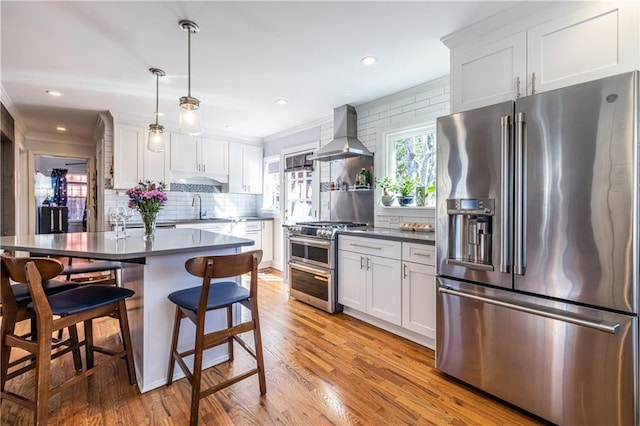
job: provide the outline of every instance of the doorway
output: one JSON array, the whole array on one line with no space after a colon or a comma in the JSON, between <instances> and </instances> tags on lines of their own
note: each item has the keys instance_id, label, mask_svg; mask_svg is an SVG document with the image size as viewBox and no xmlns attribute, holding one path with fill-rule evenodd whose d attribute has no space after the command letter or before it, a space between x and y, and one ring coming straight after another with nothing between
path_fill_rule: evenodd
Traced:
<instances>
[{"instance_id":1,"label":"doorway","mask_svg":"<svg viewBox=\"0 0 640 426\"><path fill-rule=\"evenodd\" d=\"M91 216L88 212L91 206L95 190L90 171L91 162L88 158L62 157L47 155L34 155L35 169L34 193L36 233L65 232L86 232L90 227L89 221ZM54 229L49 229L51 221L39 222L44 212L49 213L51 209L60 209L61 207L65 214L60 213L60 222L55 224Z\"/></svg>"}]
</instances>

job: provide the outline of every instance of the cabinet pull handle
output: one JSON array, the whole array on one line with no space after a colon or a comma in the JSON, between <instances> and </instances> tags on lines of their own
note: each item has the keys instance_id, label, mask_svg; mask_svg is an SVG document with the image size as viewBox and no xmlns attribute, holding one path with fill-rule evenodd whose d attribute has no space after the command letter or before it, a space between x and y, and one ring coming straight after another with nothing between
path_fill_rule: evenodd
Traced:
<instances>
[{"instance_id":1,"label":"cabinet pull handle","mask_svg":"<svg viewBox=\"0 0 640 426\"><path fill-rule=\"evenodd\" d=\"M535 94L536 93L535 86L536 77L535 76L535 72L532 72L532 83L531 88L532 86L531 94Z\"/></svg>"},{"instance_id":2,"label":"cabinet pull handle","mask_svg":"<svg viewBox=\"0 0 640 426\"><path fill-rule=\"evenodd\" d=\"M519 98L521 96L520 87L520 79L519 77L520 76L516 77L516 98Z\"/></svg>"},{"instance_id":3,"label":"cabinet pull handle","mask_svg":"<svg viewBox=\"0 0 640 426\"><path fill-rule=\"evenodd\" d=\"M408 265L405 263L403 266L403 276L405 280L408 277L407 268Z\"/></svg>"},{"instance_id":4,"label":"cabinet pull handle","mask_svg":"<svg viewBox=\"0 0 640 426\"><path fill-rule=\"evenodd\" d=\"M415 256L427 257L427 258L431 257L431 255L430 253L426 253L416 252L412 254Z\"/></svg>"},{"instance_id":5,"label":"cabinet pull handle","mask_svg":"<svg viewBox=\"0 0 640 426\"><path fill-rule=\"evenodd\" d=\"M364 257L362 256L360 256L361 261L360 266L361 271L364 267L363 262L364 264Z\"/></svg>"},{"instance_id":6,"label":"cabinet pull handle","mask_svg":"<svg viewBox=\"0 0 640 426\"><path fill-rule=\"evenodd\" d=\"M378 250L382 250L382 248L380 247L371 246L367 245L352 243L350 243L351 246L358 247L373 249Z\"/></svg>"},{"instance_id":7,"label":"cabinet pull handle","mask_svg":"<svg viewBox=\"0 0 640 426\"><path fill-rule=\"evenodd\" d=\"M367 259L367 264L366 269L369 270L371 269L371 260L368 256Z\"/></svg>"},{"instance_id":8,"label":"cabinet pull handle","mask_svg":"<svg viewBox=\"0 0 640 426\"><path fill-rule=\"evenodd\" d=\"M206 172L206 163L204 163L203 166L203 172Z\"/></svg>"}]
</instances>

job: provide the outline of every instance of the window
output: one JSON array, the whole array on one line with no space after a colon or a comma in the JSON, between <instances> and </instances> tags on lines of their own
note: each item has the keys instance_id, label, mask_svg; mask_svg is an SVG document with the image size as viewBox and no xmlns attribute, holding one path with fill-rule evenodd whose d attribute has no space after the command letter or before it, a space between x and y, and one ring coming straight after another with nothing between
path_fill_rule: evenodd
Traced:
<instances>
[{"instance_id":1,"label":"window","mask_svg":"<svg viewBox=\"0 0 640 426\"><path fill-rule=\"evenodd\" d=\"M264 163L264 177L263 200L263 209L267 210L280 211L280 181L281 177L280 168L280 156L266 157Z\"/></svg>"},{"instance_id":2,"label":"window","mask_svg":"<svg viewBox=\"0 0 640 426\"><path fill-rule=\"evenodd\" d=\"M435 206L436 164L436 129L435 125L426 125L386 133L387 155L387 175L396 180L405 177L412 177L417 178L419 187L423 187L427 194L424 204L426 206Z\"/></svg>"},{"instance_id":3,"label":"window","mask_svg":"<svg viewBox=\"0 0 640 426\"><path fill-rule=\"evenodd\" d=\"M285 156L285 170L284 168L286 189L285 200L285 221L290 222L300 222L311 221L316 217L315 204L317 195L315 193L313 161L306 158L314 152L299 153L294 155Z\"/></svg>"}]
</instances>

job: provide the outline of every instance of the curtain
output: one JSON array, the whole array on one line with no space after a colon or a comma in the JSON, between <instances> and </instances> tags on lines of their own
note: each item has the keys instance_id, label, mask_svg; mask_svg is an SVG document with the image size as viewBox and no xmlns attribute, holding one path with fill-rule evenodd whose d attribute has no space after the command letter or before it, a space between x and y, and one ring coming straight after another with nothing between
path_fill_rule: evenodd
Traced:
<instances>
[{"instance_id":1,"label":"curtain","mask_svg":"<svg viewBox=\"0 0 640 426\"><path fill-rule=\"evenodd\" d=\"M51 181L53 192L53 197L52 201L55 205L60 206L67 206L67 184L66 175L68 171L67 169L53 169L51 173Z\"/></svg>"}]
</instances>

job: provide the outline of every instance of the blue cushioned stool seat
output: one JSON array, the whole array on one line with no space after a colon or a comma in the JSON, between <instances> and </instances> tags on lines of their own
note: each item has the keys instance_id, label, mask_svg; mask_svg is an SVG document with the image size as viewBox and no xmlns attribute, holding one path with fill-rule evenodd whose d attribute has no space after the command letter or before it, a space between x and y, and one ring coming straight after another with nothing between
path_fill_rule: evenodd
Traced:
<instances>
[{"instance_id":1,"label":"blue cushioned stool seat","mask_svg":"<svg viewBox=\"0 0 640 426\"><path fill-rule=\"evenodd\" d=\"M45 294L50 295L73 289L78 288L79 284L72 281L67 281L49 280L42 283ZM11 288L15 297L16 301L19 306L25 305L31 301L31 295L29 291L28 284L24 283L17 284L13 284Z\"/></svg>"},{"instance_id":2,"label":"blue cushioned stool seat","mask_svg":"<svg viewBox=\"0 0 640 426\"><path fill-rule=\"evenodd\" d=\"M225 282L211 283L211 289L208 295L207 306L206 310L218 309L222 307L248 299L250 294L248 289L233 282ZM174 292L168 295L169 300L182 308L195 312L197 311L202 286L199 286Z\"/></svg>"},{"instance_id":3,"label":"blue cushioned stool seat","mask_svg":"<svg viewBox=\"0 0 640 426\"><path fill-rule=\"evenodd\" d=\"M66 316L107 305L132 296L136 293L126 288L95 285L85 285L74 289L52 295L47 298L52 311L54 315L62 316ZM33 309L33 303L29 303L28 307Z\"/></svg>"}]
</instances>

